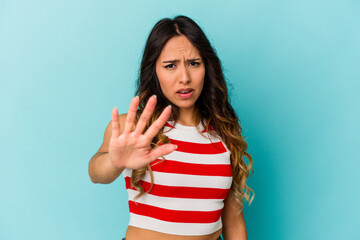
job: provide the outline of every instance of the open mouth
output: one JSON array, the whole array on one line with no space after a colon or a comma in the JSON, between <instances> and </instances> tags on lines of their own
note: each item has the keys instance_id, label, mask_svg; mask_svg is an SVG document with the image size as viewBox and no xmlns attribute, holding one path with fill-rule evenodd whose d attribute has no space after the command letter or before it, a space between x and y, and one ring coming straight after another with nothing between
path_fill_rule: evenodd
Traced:
<instances>
[{"instance_id":1,"label":"open mouth","mask_svg":"<svg viewBox=\"0 0 360 240\"><path fill-rule=\"evenodd\" d=\"M187 91L178 91L178 93L182 94L186 94L192 92L194 90L189 90Z\"/></svg>"},{"instance_id":2,"label":"open mouth","mask_svg":"<svg viewBox=\"0 0 360 240\"><path fill-rule=\"evenodd\" d=\"M193 89L182 89L178 91L177 92L177 93L180 97L184 99L187 98L191 97L194 91Z\"/></svg>"}]
</instances>

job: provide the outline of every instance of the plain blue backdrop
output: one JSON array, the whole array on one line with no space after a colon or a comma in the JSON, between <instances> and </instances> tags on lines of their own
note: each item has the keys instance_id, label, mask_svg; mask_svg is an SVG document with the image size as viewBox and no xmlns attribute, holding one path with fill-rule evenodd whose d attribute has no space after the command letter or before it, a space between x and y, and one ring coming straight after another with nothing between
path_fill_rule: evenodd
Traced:
<instances>
[{"instance_id":1,"label":"plain blue backdrop","mask_svg":"<svg viewBox=\"0 0 360 240\"><path fill-rule=\"evenodd\" d=\"M249 239L290 239L294 240L315 239L360 239L360 176L359 131L360 113L359 109L360 71L360 4L358 0L250 1L189 1L51 0L14 1L0 0L0 160L0 239L8 240L21 239L120 239L125 233L128 221L127 197L122 176L110 185L92 184L88 175L88 162L101 144L104 131L111 118L111 109L116 105L120 112L126 112L135 88L141 56L147 36L155 23L163 17L172 17L181 14L191 17L202 27L221 59L230 90L232 103L240 118L254 163L254 173L247 183L256 193L252 206L244 208Z\"/></svg>"}]
</instances>

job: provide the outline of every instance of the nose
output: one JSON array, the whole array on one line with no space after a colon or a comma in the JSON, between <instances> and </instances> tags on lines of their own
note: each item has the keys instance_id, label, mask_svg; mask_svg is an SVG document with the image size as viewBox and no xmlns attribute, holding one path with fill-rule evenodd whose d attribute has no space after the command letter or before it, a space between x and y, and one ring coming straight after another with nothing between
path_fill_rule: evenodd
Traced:
<instances>
[{"instance_id":1,"label":"nose","mask_svg":"<svg viewBox=\"0 0 360 240\"><path fill-rule=\"evenodd\" d=\"M191 80L190 76L189 71L185 65L184 67L185 63L181 68L182 69L178 69L180 70L179 77L179 82L185 85L190 83L191 81Z\"/></svg>"}]
</instances>

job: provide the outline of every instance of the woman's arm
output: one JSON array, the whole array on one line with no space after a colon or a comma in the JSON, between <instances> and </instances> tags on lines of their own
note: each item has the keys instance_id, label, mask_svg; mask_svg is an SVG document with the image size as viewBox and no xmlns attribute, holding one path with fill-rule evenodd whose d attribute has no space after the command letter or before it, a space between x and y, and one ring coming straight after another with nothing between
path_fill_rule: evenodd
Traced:
<instances>
[{"instance_id":1,"label":"woman's arm","mask_svg":"<svg viewBox=\"0 0 360 240\"><path fill-rule=\"evenodd\" d=\"M108 152L97 152L92 158L89 163L89 174L90 178L93 183L100 183L107 184L112 182L117 178L118 178L124 169L125 168L115 168L111 162Z\"/></svg>"},{"instance_id":2,"label":"woman's arm","mask_svg":"<svg viewBox=\"0 0 360 240\"><path fill-rule=\"evenodd\" d=\"M245 220L242 212L238 215L239 204L234 200L232 200L232 194L230 191L224 203L225 204L222 213L223 230L222 235L223 233L224 240L247 240L247 234Z\"/></svg>"},{"instance_id":3,"label":"woman's arm","mask_svg":"<svg viewBox=\"0 0 360 240\"><path fill-rule=\"evenodd\" d=\"M112 125L111 120L105 130L103 142L96 154L92 157L89 163L89 170L88 168L90 178L93 183L103 183L105 184L113 182L122 172L125 168L116 168L112 163L109 157L108 150L109 152L109 145L112 133L112 128L111 130ZM120 114L118 120L119 121L120 133L123 133L123 128L126 117L126 114Z\"/></svg>"}]
</instances>

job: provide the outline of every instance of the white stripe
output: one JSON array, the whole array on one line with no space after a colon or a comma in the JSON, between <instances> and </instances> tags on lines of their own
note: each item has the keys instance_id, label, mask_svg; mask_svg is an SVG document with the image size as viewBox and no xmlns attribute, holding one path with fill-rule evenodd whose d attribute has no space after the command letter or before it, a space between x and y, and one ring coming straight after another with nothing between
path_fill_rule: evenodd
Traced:
<instances>
[{"instance_id":1,"label":"white stripe","mask_svg":"<svg viewBox=\"0 0 360 240\"><path fill-rule=\"evenodd\" d=\"M227 152L216 154L198 154L188 153L177 151L173 151L173 152L164 156L165 159L188 163L203 164L209 164L207 165L216 164L230 164L230 154L231 153Z\"/></svg>"},{"instance_id":2,"label":"white stripe","mask_svg":"<svg viewBox=\"0 0 360 240\"><path fill-rule=\"evenodd\" d=\"M217 222L211 223L176 223L163 221L156 219L131 213L130 214L130 220L129 225L132 226L147 229L164 233L169 234L189 236L193 236L206 235L210 234L218 230L222 227L221 217Z\"/></svg>"},{"instance_id":3,"label":"white stripe","mask_svg":"<svg viewBox=\"0 0 360 240\"><path fill-rule=\"evenodd\" d=\"M134 201L135 197L139 192L135 190L128 189L129 196L129 200L144 204L162 208L167 209L185 211L215 211L223 208L224 204L223 199L184 199L164 197L155 196L151 194L145 194L141 197L135 200Z\"/></svg>"},{"instance_id":4,"label":"white stripe","mask_svg":"<svg viewBox=\"0 0 360 240\"><path fill-rule=\"evenodd\" d=\"M214 136L208 133L200 133L196 131L198 130L190 131L183 131L180 129L172 129L169 131L167 131L171 128L166 127L164 130L164 135L165 135L172 139L188 142L191 141L191 143L211 143L211 142L215 143L220 141L220 138L216 135Z\"/></svg>"},{"instance_id":5,"label":"white stripe","mask_svg":"<svg viewBox=\"0 0 360 240\"><path fill-rule=\"evenodd\" d=\"M132 173L132 169L126 168L125 168L122 173L123 176L126 177L131 177Z\"/></svg>"},{"instance_id":6,"label":"white stripe","mask_svg":"<svg viewBox=\"0 0 360 240\"><path fill-rule=\"evenodd\" d=\"M153 172L154 178L154 183L156 184L168 186L175 186L192 187L207 188L224 189L228 189L231 187L232 177L214 176L202 176L182 174L165 173L159 172ZM150 183L151 181L149 172L147 171L143 179L142 180ZM123 171L124 177L131 177L131 171Z\"/></svg>"}]
</instances>

